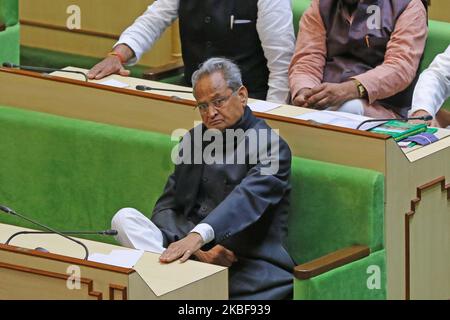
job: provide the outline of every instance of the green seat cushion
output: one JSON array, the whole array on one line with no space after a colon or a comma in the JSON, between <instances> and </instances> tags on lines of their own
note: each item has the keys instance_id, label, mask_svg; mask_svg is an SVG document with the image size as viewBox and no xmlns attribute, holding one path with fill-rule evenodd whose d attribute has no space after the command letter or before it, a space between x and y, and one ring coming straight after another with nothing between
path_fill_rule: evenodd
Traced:
<instances>
[{"instance_id":1,"label":"green seat cushion","mask_svg":"<svg viewBox=\"0 0 450 320\"><path fill-rule=\"evenodd\" d=\"M375 171L298 158L294 158L292 165L292 183L291 204L288 227L288 249L297 264L304 263L340 249L357 244L367 245L374 251L381 249L383 245L384 187L384 176L380 173Z\"/></svg>"},{"instance_id":2,"label":"green seat cushion","mask_svg":"<svg viewBox=\"0 0 450 320\"><path fill-rule=\"evenodd\" d=\"M101 230L110 228L111 217L122 207L135 207L149 217L157 199L161 194L167 179L173 168L170 156L172 148L175 144L167 135L72 119L41 113L21 110L16 108L0 107L0 203L8 206L59 230ZM14 217L0 215L0 222L33 227ZM113 241L109 238L89 237L100 241Z\"/></svg>"},{"instance_id":3,"label":"green seat cushion","mask_svg":"<svg viewBox=\"0 0 450 320\"><path fill-rule=\"evenodd\" d=\"M20 25L18 24L11 27L7 27L5 31L0 32L0 66L4 62L9 62L18 64L20 56Z\"/></svg>"},{"instance_id":4,"label":"green seat cushion","mask_svg":"<svg viewBox=\"0 0 450 320\"><path fill-rule=\"evenodd\" d=\"M18 0L0 0L0 24L4 24L7 26L13 26L17 24L18 22L18 6L19 8Z\"/></svg>"},{"instance_id":5,"label":"green seat cushion","mask_svg":"<svg viewBox=\"0 0 450 320\"><path fill-rule=\"evenodd\" d=\"M307 280L294 279L294 299L297 300L361 300L385 300L387 296L386 291L387 286L386 279L386 263L385 250L379 250L364 258L332 270L323 274Z\"/></svg>"}]
</instances>

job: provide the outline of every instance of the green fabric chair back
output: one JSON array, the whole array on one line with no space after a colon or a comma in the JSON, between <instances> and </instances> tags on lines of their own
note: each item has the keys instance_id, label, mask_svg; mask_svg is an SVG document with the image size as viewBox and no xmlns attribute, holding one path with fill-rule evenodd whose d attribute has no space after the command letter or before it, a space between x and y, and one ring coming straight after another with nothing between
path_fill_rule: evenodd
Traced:
<instances>
[{"instance_id":1,"label":"green fabric chair back","mask_svg":"<svg viewBox=\"0 0 450 320\"><path fill-rule=\"evenodd\" d=\"M0 199L0 203L8 206L59 230L101 230L110 228L111 217L121 208L132 206L149 216L156 201L160 195L167 179L173 168L170 154L175 142L171 142L169 136L148 132L77 120L12 108L0 107ZM0 222L36 228L14 217L0 215ZM96 240L113 242L112 238L88 237Z\"/></svg>"},{"instance_id":2,"label":"green fabric chair back","mask_svg":"<svg viewBox=\"0 0 450 320\"><path fill-rule=\"evenodd\" d=\"M9 62L19 64L20 56L20 24L13 25L15 26L7 27L5 31L0 32L0 66L4 62Z\"/></svg>"},{"instance_id":3,"label":"green fabric chair back","mask_svg":"<svg viewBox=\"0 0 450 320\"><path fill-rule=\"evenodd\" d=\"M288 249L297 264L307 262L337 250L353 245L360 244L369 246L374 251L383 248L384 194L384 177L381 173L369 170L298 158L294 158L292 165L292 185L291 204L288 227Z\"/></svg>"},{"instance_id":4,"label":"green fabric chair back","mask_svg":"<svg viewBox=\"0 0 450 320\"><path fill-rule=\"evenodd\" d=\"M7 27L16 25L18 22L18 6L19 8L18 0L0 0L0 24L5 24Z\"/></svg>"},{"instance_id":5,"label":"green fabric chair back","mask_svg":"<svg viewBox=\"0 0 450 320\"><path fill-rule=\"evenodd\" d=\"M292 0L291 5L292 3L293 16L293 20L295 35L297 35L299 30L299 25L300 19L303 14L310 5L311 1L312 0Z\"/></svg>"}]
</instances>

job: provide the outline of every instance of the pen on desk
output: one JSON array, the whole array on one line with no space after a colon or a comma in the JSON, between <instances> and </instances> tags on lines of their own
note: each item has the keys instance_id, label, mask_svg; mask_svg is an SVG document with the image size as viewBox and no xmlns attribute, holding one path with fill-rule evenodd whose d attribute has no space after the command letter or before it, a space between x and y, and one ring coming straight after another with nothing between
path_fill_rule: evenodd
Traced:
<instances>
[{"instance_id":1,"label":"pen on desk","mask_svg":"<svg viewBox=\"0 0 450 320\"><path fill-rule=\"evenodd\" d=\"M230 29L233 30L234 22L234 15L231 15L230 18Z\"/></svg>"}]
</instances>

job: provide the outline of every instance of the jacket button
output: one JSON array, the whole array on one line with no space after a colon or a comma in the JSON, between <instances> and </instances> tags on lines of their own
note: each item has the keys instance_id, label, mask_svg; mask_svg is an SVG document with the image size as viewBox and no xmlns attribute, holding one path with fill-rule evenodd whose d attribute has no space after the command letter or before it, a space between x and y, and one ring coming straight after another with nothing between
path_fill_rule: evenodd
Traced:
<instances>
[{"instance_id":1,"label":"jacket button","mask_svg":"<svg viewBox=\"0 0 450 320\"><path fill-rule=\"evenodd\" d=\"M208 24L211 22L211 17L210 16L206 16L204 20L205 23Z\"/></svg>"},{"instance_id":2,"label":"jacket button","mask_svg":"<svg viewBox=\"0 0 450 320\"><path fill-rule=\"evenodd\" d=\"M206 43L206 47L208 48L212 47L212 42L211 41L207 41Z\"/></svg>"}]
</instances>

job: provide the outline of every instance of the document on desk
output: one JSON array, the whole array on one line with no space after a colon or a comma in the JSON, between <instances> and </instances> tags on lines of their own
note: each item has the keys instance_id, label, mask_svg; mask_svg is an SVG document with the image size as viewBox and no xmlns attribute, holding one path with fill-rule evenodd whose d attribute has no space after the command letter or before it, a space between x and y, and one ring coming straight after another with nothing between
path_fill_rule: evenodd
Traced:
<instances>
[{"instance_id":1,"label":"document on desk","mask_svg":"<svg viewBox=\"0 0 450 320\"><path fill-rule=\"evenodd\" d=\"M248 105L253 112L260 112L262 113L270 111L280 107L280 104L264 101L255 101L248 104Z\"/></svg>"},{"instance_id":2,"label":"document on desk","mask_svg":"<svg viewBox=\"0 0 450 320\"><path fill-rule=\"evenodd\" d=\"M129 87L129 85L120 81L114 79L110 79L108 80L104 80L106 81L99 82L99 84L108 86L120 88L124 88Z\"/></svg>"},{"instance_id":3,"label":"document on desk","mask_svg":"<svg viewBox=\"0 0 450 320\"><path fill-rule=\"evenodd\" d=\"M111 265L126 268L133 268L141 258L144 252L143 250L135 250L129 249L131 250L114 250L109 254L104 254L94 253L90 255L88 260L91 261Z\"/></svg>"},{"instance_id":4,"label":"document on desk","mask_svg":"<svg viewBox=\"0 0 450 320\"><path fill-rule=\"evenodd\" d=\"M365 120L370 120L371 118L359 115L336 111L329 111L325 110L323 111L318 111L306 113L295 117L297 119L309 121L310 120L318 123L331 125L348 128L355 129ZM378 122L372 122L364 124L360 129L364 131L369 130L386 122L387 121L382 121Z\"/></svg>"}]
</instances>

